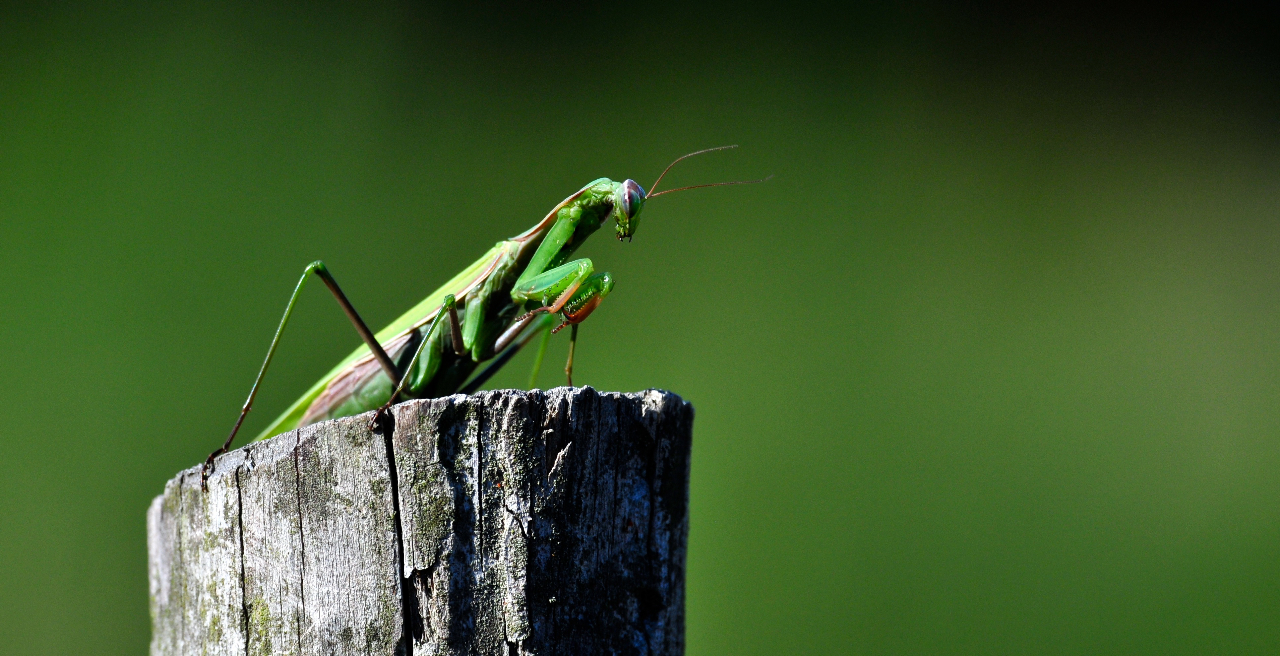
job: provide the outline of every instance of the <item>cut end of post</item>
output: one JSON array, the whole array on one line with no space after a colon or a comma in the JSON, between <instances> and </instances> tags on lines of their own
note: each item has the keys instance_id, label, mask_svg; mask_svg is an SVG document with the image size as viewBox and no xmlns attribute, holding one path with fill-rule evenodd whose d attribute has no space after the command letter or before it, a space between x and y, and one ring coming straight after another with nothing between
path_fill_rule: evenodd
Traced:
<instances>
[{"instance_id":1,"label":"cut end of post","mask_svg":"<svg viewBox=\"0 0 1280 656\"><path fill-rule=\"evenodd\" d=\"M595 654L613 652L683 653L685 556L688 524L688 485L693 407L672 393L652 390L630 394L601 393L587 387L526 391L504 390L401 403L372 428L369 413L308 426L219 456L202 492L200 466L181 472L147 511L153 654L246 654L274 645L296 645L301 653L434 653L443 649L483 653Z\"/></svg>"}]
</instances>

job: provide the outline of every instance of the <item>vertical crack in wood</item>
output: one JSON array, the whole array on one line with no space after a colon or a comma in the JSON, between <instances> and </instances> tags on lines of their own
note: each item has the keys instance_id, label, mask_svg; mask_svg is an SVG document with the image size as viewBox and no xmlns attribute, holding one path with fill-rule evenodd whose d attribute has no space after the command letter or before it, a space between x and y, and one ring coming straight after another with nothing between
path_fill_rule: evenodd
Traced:
<instances>
[{"instance_id":1,"label":"vertical crack in wood","mask_svg":"<svg viewBox=\"0 0 1280 656\"><path fill-rule=\"evenodd\" d=\"M179 566L184 574L189 571L185 560L185 537L181 518L186 517L186 512L182 490L185 480L185 474L178 477L177 496L178 519L175 523L175 532ZM178 583L181 591L178 597L179 608L179 630L177 636L177 640L180 650L185 650L185 638L188 633L186 629L186 610L185 605L190 601L185 592L186 581L180 579Z\"/></svg>"},{"instance_id":2,"label":"vertical crack in wood","mask_svg":"<svg viewBox=\"0 0 1280 656\"><path fill-rule=\"evenodd\" d=\"M298 612L295 616L297 648L299 654L303 653L303 621L306 616L306 564L305 525L303 509L301 471L301 466L299 462L299 453L301 445L302 433L294 430L295 444L292 450L292 458L294 467L296 508L298 517L299 563L299 581L298 585L299 603Z\"/></svg>"},{"instance_id":3,"label":"vertical crack in wood","mask_svg":"<svg viewBox=\"0 0 1280 656\"><path fill-rule=\"evenodd\" d=\"M475 515L475 528L473 532L475 543L475 585L479 587L483 578L485 566L484 551L484 516L482 464L483 453L481 417L482 413L476 408L472 410L469 429L472 439L474 459L473 481L474 479L473 504Z\"/></svg>"},{"instance_id":4,"label":"vertical crack in wood","mask_svg":"<svg viewBox=\"0 0 1280 656\"><path fill-rule=\"evenodd\" d=\"M381 433L384 445L388 467L392 508L394 543L393 547L395 568L402 613L402 624L400 642L396 646L396 656L413 656L413 642L422 637L422 620L417 607L417 595L413 588L412 576L405 576L403 528L401 514L399 478L394 451L393 438L395 431L395 419L392 412L382 413L374 429L375 434Z\"/></svg>"},{"instance_id":5,"label":"vertical crack in wood","mask_svg":"<svg viewBox=\"0 0 1280 656\"><path fill-rule=\"evenodd\" d=\"M235 471L235 477L237 496L237 528L239 537L241 602L242 621L245 655L249 656L250 642L249 603L246 586L244 527L243 516L244 512L243 495L241 484L241 475L243 471L243 465L238 465Z\"/></svg>"}]
</instances>

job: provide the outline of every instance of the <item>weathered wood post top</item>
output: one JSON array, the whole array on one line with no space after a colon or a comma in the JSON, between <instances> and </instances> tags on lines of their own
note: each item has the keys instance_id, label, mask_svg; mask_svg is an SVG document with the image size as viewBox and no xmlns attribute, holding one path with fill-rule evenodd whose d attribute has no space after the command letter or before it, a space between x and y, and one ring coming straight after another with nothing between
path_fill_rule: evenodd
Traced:
<instances>
[{"instance_id":1,"label":"weathered wood post top","mask_svg":"<svg viewBox=\"0 0 1280 656\"><path fill-rule=\"evenodd\" d=\"M631 394L599 393L589 388L559 388L547 391L497 391L402 403L371 431L370 414L320 423L244 447L219 458L203 492L199 466L180 473L152 503L147 515L153 654L495 654L682 654L692 406L673 394L654 390Z\"/></svg>"}]
</instances>

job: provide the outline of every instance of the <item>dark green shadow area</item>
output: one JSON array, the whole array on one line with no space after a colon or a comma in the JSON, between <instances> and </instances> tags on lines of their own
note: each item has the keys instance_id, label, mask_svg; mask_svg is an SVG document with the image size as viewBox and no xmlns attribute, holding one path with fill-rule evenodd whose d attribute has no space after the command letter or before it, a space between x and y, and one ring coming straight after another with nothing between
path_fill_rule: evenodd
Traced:
<instances>
[{"instance_id":1,"label":"dark green shadow area","mask_svg":"<svg viewBox=\"0 0 1280 656\"><path fill-rule=\"evenodd\" d=\"M580 251L618 280L613 294L582 328L576 381L606 390L671 389L697 405L687 612L689 654L1274 654L1280 639L1280 103L1273 15L1044 14L922 6L856 11L790 4L435 8L415 4L107 3L0 11L0 399L0 652L140 654L149 643L144 508L173 472L199 462L230 428L301 268L321 257L374 327L385 324L498 240L523 231L563 197L600 175L649 183L674 156L703 147L740 142L741 150L692 160L672 174L672 185L776 175L770 183L655 198L632 244L599 236ZM246 431L253 434L358 342L331 301L316 284L304 298ZM565 334L557 336L540 384L559 385ZM524 384L528 354L493 381L495 387Z\"/></svg>"}]
</instances>

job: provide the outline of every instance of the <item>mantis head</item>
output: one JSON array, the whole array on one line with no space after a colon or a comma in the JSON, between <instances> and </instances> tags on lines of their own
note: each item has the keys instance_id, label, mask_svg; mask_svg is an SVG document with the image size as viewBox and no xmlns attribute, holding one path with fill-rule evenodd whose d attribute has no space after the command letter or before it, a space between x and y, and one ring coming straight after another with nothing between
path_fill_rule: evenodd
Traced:
<instances>
[{"instance_id":1,"label":"mantis head","mask_svg":"<svg viewBox=\"0 0 1280 656\"><path fill-rule=\"evenodd\" d=\"M647 195L644 189L633 180L629 179L618 186L613 203L613 215L617 223L616 232L619 241L625 239L630 240L638 225L638 217L643 207Z\"/></svg>"}]
</instances>

